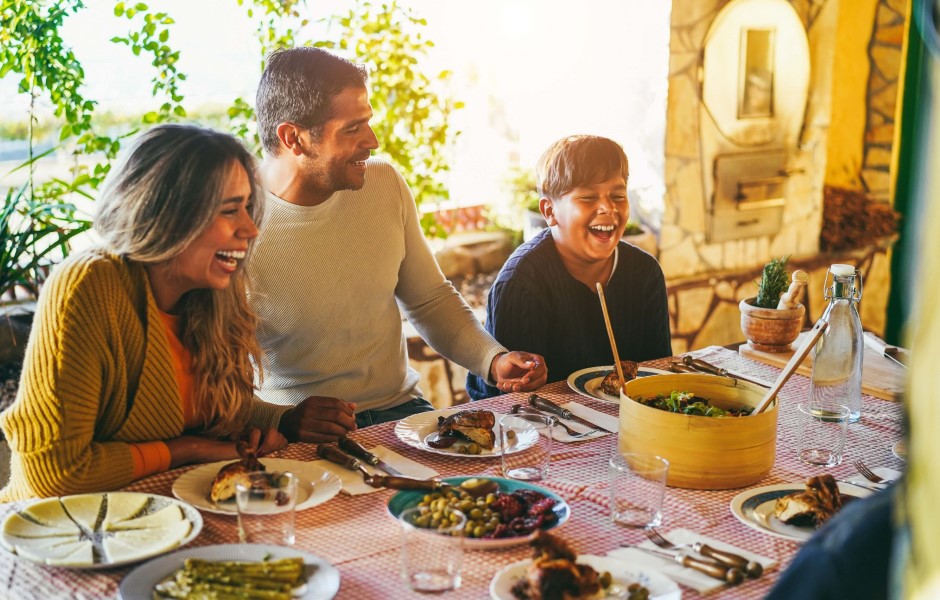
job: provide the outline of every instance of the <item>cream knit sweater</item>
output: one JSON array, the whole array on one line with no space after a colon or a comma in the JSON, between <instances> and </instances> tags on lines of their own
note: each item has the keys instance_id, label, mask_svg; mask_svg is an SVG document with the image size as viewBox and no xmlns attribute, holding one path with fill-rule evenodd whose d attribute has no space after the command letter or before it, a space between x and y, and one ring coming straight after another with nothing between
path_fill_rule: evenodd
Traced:
<instances>
[{"instance_id":1,"label":"cream knit sweater","mask_svg":"<svg viewBox=\"0 0 940 600\"><path fill-rule=\"evenodd\" d=\"M91 250L73 255L55 269L43 289L28 344L17 398L12 406L0 415L0 424L12 450L10 483L0 493L0 501L111 490L125 486L132 482L133 460L129 444L174 438L184 433L181 400L165 331L143 267L101 250ZM250 422L261 428L276 426L284 409L254 400Z\"/></svg>"},{"instance_id":2,"label":"cream knit sweater","mask_svg":"<svg viewBox=\"0 0 940 600\"><path fill-rule=\"evenodd\" d=\"M487 375L494 356L506 350L488 334L441 271L420 229L414 199L400 175L387 163L374 158L367 161L365 185L360 191L337 191L325 202L314 207L297 206L269 194L266 217L248 269L252 276L252 304L262 321L258 334L267 362L259 396L270 403L293 405L312 395L337 397L357 404L358 410L385 409L419 396L418 374L408 366L401 316L402 310L426 341L440 354L476 373Z\"/></svg>"}]
</instances>

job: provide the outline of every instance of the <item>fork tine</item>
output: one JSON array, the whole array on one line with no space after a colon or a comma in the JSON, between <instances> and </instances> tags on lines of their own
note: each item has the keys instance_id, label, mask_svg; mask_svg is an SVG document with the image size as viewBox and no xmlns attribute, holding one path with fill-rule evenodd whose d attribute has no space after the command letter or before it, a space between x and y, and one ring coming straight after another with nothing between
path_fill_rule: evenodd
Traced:
<instances>
[{"instance_id":1,"label":"fork tine","mask_svg":"<svg viewBox=\"0 0 940 600\"><path fill-rule=\"evenodd\" d=\"M652 528L646 528L644 531L649 540L653 542L654 544L663 548L674 548L675 545L662 536L659 532Z\"/></svg>"},{"instance_id":2,"label":"fork tine","mask_svg":"<svg viewBox=\"0 0 940 600\"><path fill-rule=\"evenodd\" d=\"M859 460L854 461L854 465L860 474L867 479L875 483L879 483L883 482L883 478L876 474L859 459Z\"/></svg>"}]
</instances>

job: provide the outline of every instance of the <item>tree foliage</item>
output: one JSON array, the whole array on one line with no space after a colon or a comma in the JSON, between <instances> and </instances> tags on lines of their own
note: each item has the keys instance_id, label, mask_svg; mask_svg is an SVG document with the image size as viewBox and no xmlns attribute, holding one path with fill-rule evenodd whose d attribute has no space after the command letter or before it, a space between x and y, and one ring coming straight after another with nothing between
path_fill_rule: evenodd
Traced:
<instances>
[{"instance_id":1,"label":"tree foliage","mask_svg":"<svg viewBox=\"0 0 940 600\"><path fill-rule=\"evenodd\" d=\"M18 249L14 266L11 252L0 255L9 283L0 282L0 296L14 284L37 290L43 261L52 263L68 254L70 239L90 226L69 200L76 194L92 200L121 148L122 141L148 125L188 118L180 85L187 77L179 68L180 52L172 46L173 17L142 2L114 1L113 15L127 21L128 31L109 40L138 56L148 56L152 67L151 94L160 103L156 109L142 113L132 125L115 137L98 132L93 118L98 102L84 95L84 67L59 34L65 19L86 7L84 0L0 0L0 77L18 77L18 91L29 96L30 108L26 130L29 154L22 168L28 169L28 185L6 194L0 241ZM346 15L324 19L336 36L333 40L316 40L315 45L353 52L349 58L367 64L371 72L371 96L376 115L373 123L385 154L402 172L419 201L447 199L448 191L440 176L448 170L446 147L456 136L448 124L451 113L462 105L440 94L451 74L445 71L430 79L418 66L433 43L423 38L420 29L427 23L394 2L377 6L361 0ZM309 23L305 15L306 0L234 0L255 23L261 69L266 55L274 49L310 43L295 36ZM236 98L226 112L228 129L260 153L251 100ZM34 155L39 100L51 103L55 121L59 124L58 145L50 151ZM76 158L67 179L37 180L35 172L37 161L53 151L67 152ZM434 223L426 221L428 232L434 233Z\"/></svg>"}]
</instances>

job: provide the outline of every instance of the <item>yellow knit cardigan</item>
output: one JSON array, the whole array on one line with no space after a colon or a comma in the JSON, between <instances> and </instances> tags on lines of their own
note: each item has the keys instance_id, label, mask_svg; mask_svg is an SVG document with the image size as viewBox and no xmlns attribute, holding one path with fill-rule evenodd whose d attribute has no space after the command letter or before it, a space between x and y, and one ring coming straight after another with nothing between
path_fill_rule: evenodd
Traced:
<instances>
[{"instance_id":1,"label":"yellow knit cardigan","mask_svg":"<svg viewBox=\"0 0 940 600\"><path fill-rule=\"evenodd\" d=\"M133 461L129 443L171 439L184 433L181 400L166 335L143 266L96 248L71 256L54 270L41 293L27 348L17 397L13 405L0 415L0 425L12 449L10 483L0 491L0 501L114 490L132 482ZM251 423L261 428L276 427L284 408L254 400Z\"/></svg>"}]
</instances>

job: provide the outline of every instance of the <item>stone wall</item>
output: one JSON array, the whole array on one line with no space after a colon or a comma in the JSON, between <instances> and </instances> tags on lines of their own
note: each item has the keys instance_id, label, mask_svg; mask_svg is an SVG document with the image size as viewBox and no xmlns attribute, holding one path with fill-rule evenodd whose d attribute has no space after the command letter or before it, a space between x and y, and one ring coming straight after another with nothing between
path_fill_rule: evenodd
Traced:
<instances>
[{"instance_id":1,"label":"stone wall","mask_svg":"<svg viewBox=\"0 0 940 600\"><path fill-rule=\"evenodd\" d=\"M864 7L854 0L794 0L790 2L804 24L809 43L812 74L803 127L789 163L801 169L788 178L782 227L776 234L711 244L705 238L709 207L702 148L709 145L703 138L712 135L699 98L703 45L710 26L728 0L673 0L665 165L666 196L659 258L668 282L675 353L708 345L742 341L737 301L754 294L762 265L775 256L791 255L793 263L813 273L810 289L821 294L826 268L839 258L819 254L819 234L822 226L823 189L827 182L827 162L833 154L830 144L836 144L851 158L852 182L880 199L889 200L892 152L906 6L904 0L861 0L870 5L875 18L855 14ZM862 317L865 328L882 333L890 283L890 249L888 244L859 250L841 259L862 268L866 286ZM833 120L851 101L865 120L857 135L829 131ZM868 40L867 58L846 57L840 42ZM856 74L847 74L839 60L864 61ZM845 77L864 77L852 95L846 96ZM810 315L819 316L819 302L811 300ZM833 93L838 97L839 107L833 105Z\"/></svg>"}]
</instances>

